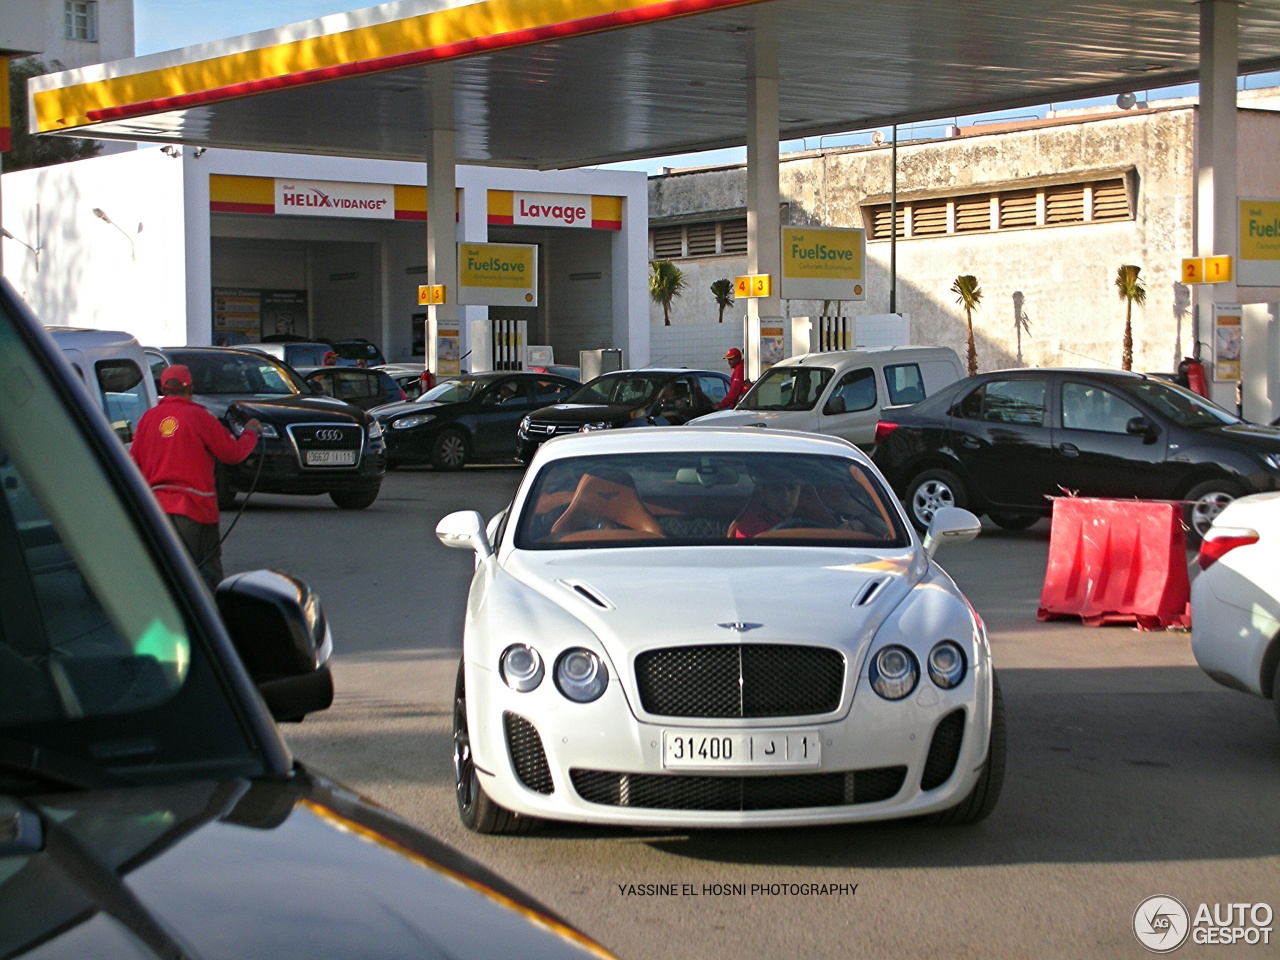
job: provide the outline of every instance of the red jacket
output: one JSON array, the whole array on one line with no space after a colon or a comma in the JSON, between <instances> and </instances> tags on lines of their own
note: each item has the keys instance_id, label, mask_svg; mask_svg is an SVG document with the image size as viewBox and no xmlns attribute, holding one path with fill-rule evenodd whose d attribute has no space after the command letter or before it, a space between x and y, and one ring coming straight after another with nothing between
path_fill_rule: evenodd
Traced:
<instances>
[{"instance_id":1,"label":"red jacket","mask_svg":"<svg viewBox=\"0 0 1280 960\"><path fill-rule=\"evenodd\" d=\"M740 361L732 367L730 375L730 386L724 399L718 404L716 409L732 409L746 392L745 375L745 364Z\"/></svg>"},{"instance_id":2,"label":"red jacket","mask_svg":"<svg viewBox=\"0 0 1280 960\"><path fill-rule=\"evenodd\" d=\"M257 443L257 434L246 430L238 439L202 406L186 397L170 395L161 398L157 406L147 411L139 420L130 452L166 513L186 516L199 523L217 524L219 520L214 478L215 460L230 464L239 463L248 457Z\"/></svg>"}]
</instances>

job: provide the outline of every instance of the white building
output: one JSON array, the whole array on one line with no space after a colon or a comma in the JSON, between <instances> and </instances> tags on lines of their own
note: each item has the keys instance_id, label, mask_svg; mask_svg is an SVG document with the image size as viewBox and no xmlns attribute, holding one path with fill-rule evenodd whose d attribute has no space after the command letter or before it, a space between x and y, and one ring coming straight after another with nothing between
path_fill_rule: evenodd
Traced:
<instances>
[{"instance_id":1,"label":"white building","mask_svg":"<svg viewBox=\"0 0 1280 960\"><path fill-rule=\"evenodd\" d=\"M389 359L422 358L425 307L419 305L419 285L425 283L426 165L412 163L170 147L149 148L4 175L3 226L17 237L42 237L39 254L7 242L4 274L45 322L127 330L150 345L208 344L221 334L252 339L276 333L278 321L291 333L312 337L364 337L378 342ZM453 337L463 369L486 369L494 360L478 352L468 360L474 335L482 345L498 321L523 321L524 343L551 345L557 362L577 364L580 351L620 347L627 363L646 364L648 356L646 175L611 171L529 171L461 166L457 172L458 241L526 244L537 250L538 284L529 306L460 306L460 328ZM289 202L299 192L326 199L308 205ZM510 327L498 325L498 342Z\"/></svg>"}]
</instances>

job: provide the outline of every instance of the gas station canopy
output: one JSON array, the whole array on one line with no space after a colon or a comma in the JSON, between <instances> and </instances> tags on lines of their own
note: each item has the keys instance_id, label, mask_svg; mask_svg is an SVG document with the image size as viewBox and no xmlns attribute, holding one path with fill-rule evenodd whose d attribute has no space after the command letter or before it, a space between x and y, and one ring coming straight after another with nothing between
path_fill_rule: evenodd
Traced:
<instances>
[{"instance_id":1,"label":"gas station canopy","mask_svg":"<svg viewBox=\"0 0 1280 960\"><path fill-rule=\"evenodd\" d=\"M1202 5L1188 0L897 0L481 0L471 3L404 1L193 47L36 78L31 85L33 130L96 138L421 161L427 156L433 117L452 116L457 162L543 169L580 166L742 145L747 141L748 73L778 79L779 140L1161 87L1198 79ZM1239 73L1280 68L1280 0L1252 0L1238 7Z\"/></svg>"}]
</instances>

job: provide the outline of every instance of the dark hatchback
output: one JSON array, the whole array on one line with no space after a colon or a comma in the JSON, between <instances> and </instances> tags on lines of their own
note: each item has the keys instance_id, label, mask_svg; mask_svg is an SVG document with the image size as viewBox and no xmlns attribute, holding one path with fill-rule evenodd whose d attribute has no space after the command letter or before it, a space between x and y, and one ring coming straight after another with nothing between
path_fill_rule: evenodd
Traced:
<instances>
[{"instance_id":1,"label":"dark hatchback","mask_svg":"<svg viewBox=\"0 0 1280 960\"><path fill-rule=\"evenodd\" d=\"M0 957L124 960L314 957L357 960L607 957L606 953L540 909L534 900L441 841L310 769L291 755L274 722L325 708L333 697L327 661L333 645L319 601L302 581L266 570L236 574L211 595L123 447L64 359L5 282L0 280L0 364L12 389L0 391L0 721Z\"/></svg>"},{"instance_id":2,"label":"dark hatchback","mask_svg":"<svg viewBox=\"0 0 1280 960\"><path fill-rule=\"evenodd\" d=\"M385 404L403 401L408 399L400 384L390 375L381 369L336 366L298 367L297 372L310 384L320 389L324 395L337 398L366 410Z\"/></svg>"},{"instance_id":3,"label":"dark hatchback","mask_svg":"<svg viewBox=\"0 0 1280 960\"><path fill-rule=\"evenodd\" d=\"M1184 501L1189 540L1196 543L1225 504L1238 496L1280 488L1280 429L1248 423L1185 388L1158 377L1115 371L1030 369L995 372L965 379L910 407L883 410L873 458L902 499L915 526L923 529L940 506L960 506L989 516L998 526L1020 529L1051 513L1053 498L1069 493L1092 497Z\"/></svg>"},{"instance_id":4,"label":"dark hatchback","mask_svg":"<svg viewBox=\"0 0 1280 960\"><path fill-rule=\"evenodd\" d=\"M579 381L550 374L523 372L494 372L463 376L440 383L412 401L377 407L371 412L382 426L390 466L429 463L439 470L456 470L473 461L498 462L514 460L517 428L528 412L568 397L582 386Z\"/></svg>"},{"instance_id":5,"label":"dark hatchback","mask_svg":"<svg viewBox=\"0 0 1280 960\"><path fill-rule=\"evenodd\" d=\"M528 464L540 445L554 436L577 432L583 429L606 429L622 427L683 424L696 417L712 412L728 392L729 378L722 373L698 370L647 368L606 373L590 381L562 402L533 411L520 422L517 439L517 458Z\"/></svg>"},{"instance_id":6,"label":"dark hatchback","mask_svg":"<svg viewBox=\"0 0 1280 960\"><path fill-rule=\"evenodd\" d=\"M342 509L364 509L376 501L386 469L386 455L380 426L366 411L340 400L321 395L287 365L255 351L226 348L179 347L147 350L156 377L167 364L185 364L191 371L196 400L238 434L246 420L254 416L264 425L260 443L250 457L238 465L218 467L218 504L223 510L233 508L237 491L308 495L326 494Z\"/></svg>"}]
</instances>

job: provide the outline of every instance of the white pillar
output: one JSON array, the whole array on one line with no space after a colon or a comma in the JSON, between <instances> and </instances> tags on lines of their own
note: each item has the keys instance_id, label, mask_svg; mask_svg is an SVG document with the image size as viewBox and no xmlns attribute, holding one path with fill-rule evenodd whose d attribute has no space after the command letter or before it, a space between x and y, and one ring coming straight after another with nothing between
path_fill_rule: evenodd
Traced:
<instances>
[{"instance_id":1,"label":"white pillar","mask_svg":"<svg viewBox=\"0 0 1280 960\"><path fill-rule=\"evenodd\" d=\"M436 331L441 323L456 324L458 320L457 296L458 292L456 196L456 133L453 115L452 66L438 67L432 78L434 91L431 122L428 132L427 243L427 284L444 284L447 292L445 304L427 306L426 355L429 369L438 371ZM469 339L467 330L459 330L461 353L465 353Z\"/></svg>"},{"instance_id":2,"label":"white pillar","mask_svg":"<svg viewBox=\"0 0 1280 960\"><path fill-rule=\"evenodd\" d=\"M746 326L746 375L753 380L761 374L761 321L773 325L783 325L779 295L781 259L779 173L779 88L776 49L776 34L767 17L761 16L756 23L750 42L747 88L747 178L748 273L771 275L771 293L769 297L748 299Z\"/></svg>"},{"instance_id":3,"label":"white pillar","mask_svg":"<svg viewBox=\"0 0 1280 960\"><path fill-rule=\"evenodd\" d=\"M1230 255L1238 270L1237 131L1238 3L1234 0L1200 0L1200 65L1198 122L1196 129L1196 257ZM1201 342L1211 400L1234 411L1235 384L1213 382L1213 304L1238 302L1238 288L1234 282L1198 285L1196 339Z\"/></svg>"}]
</instances>

